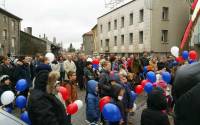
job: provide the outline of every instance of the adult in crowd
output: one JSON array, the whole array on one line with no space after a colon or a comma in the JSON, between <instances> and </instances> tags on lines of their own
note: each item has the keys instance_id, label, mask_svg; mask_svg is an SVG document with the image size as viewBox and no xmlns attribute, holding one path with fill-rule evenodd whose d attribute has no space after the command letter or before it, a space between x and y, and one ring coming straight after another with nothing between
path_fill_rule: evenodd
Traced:
<instances>
[{"instance_id":1,"label":"adult in crowd","mask_svg":"<svg viewBox=\"0 0 200 125\"><path fill-rule=\"evenodd\" d=\"M53 63L52 61L50 65L52 70L53 71L60 72L60 65L58 61L56 60L58 59L54 59Z\"/></svg>"},{"instance_id":2,"label":"adult in crowd","mask_svg":"<svg viewBox=\"0 0 200 125\"><path fill-rule=\"evenodd\" d=\"M59 62L60 68L60 72L59 70L60 74L60 81L64 81L65 79L65 73L64 64L64 60L63 56L60 56L58 60Z\"/></svg>"},{"instance_id":3,"label":"adult in crowd","mask_svg":"<svg viewBox=\"0 0 200 125\"><path fill-rule=\"evenodd\" d=\"M141 65L143 70L144 67L149 65L149 59L147 58L148 56L147 52L144 52L142 57L140 59Z\"/></svg>"},{"instance_id":4,"label":"adult in crowd","mask_svg":"<svg viewBox=\"0 0 200 125\"><path fill-rule=\"evenodd\" d=\"M45 70L43 70L38 73L35 80L35 87L32 91L29 98L28 105L28 111L29 115L32 125L69 125L67 121L67 117L66 112L64 106L55 96L50 89L47 92L47 84L49 87L54 85L50 85L51 81L48 85L48 79L49 71Z\"/></svg>"},{"instance_id":5,"label":"adult in crowd","mask_svg":"<svg viewBox=\"0 0 200 125\"><path fill-rule=\"evenodd\" d=\"M64 66L65 72L66 76L65 74L65 79L68 79L67 75L69 71L77 72L76 71L76 66L73 60L72 61L72 57L73 56L69 55L68 54L67 59L68 60L64 61Z\"/></svg>"},{"instance_id":6,"label":"adult in crowd","mask_svg":"<svg viewBox=\"0 0 200 125\"><path fill-rule=\"evenodd\" d=\"M102 63L102 67L103 67L100 73L99 83L100 93L100 97L109 96L113 95L112 94L111 89L111 85L110 80L109 73L111 69L111 65L109 61L105 61Z\"/></svg>"},{"instance_id":7,"label":"adult in crowd","mask_svg":"<svg viewBox=\"0 0 200 125\"><path fill-rule=\"evenodd\" d=\"M174 84L173 93L175 101L175 109L174 107L175 115L175 125L199 125L200 121L199 117L200 115L200 106L199 108L200 100L200 67L200 63L196 63L198 64L186 65L182 66L177 72L175 77Z\"/></svg>"},{"instance_id":8,"label":"adult in crowd","mask_svg":"<svg viewBox=\"0 0 200 125\"><path fill-rule=\"evenodd\" d=\"M47 57L41 56L40 55L39 62L40 62L38 66L37 65L35 74L37 75L37 73L38 73L42 70L48 70L49 72L52 71L50 64L49 66L49 61Z\"/></svg>"},{"instance_id":9,"label":"adult in crowd","mask_svg":"<svg viewBox=\"0 0 200 125\"><path fill-rule=\"evenodd\" d=\"M77 70L76 68L77 79L79 86L79 87L82 91L85 87L84 84L85 81L84 80L84 69L86 61L84 60L86 60L84 55L82 54L81 54L78 59L76 64Z\"/></svg>"},{"instance_id":10,"label":"adult in crowd","mask_svg":"<svg viewBox=\"0 0 200 125\"><path fill-rule=\"evenodd\" d=\"M32 85L31 78L30 66L28 62L27 58L23 57L20 57L17 62L16 68L15 69L14 74L15 84L18 80L23 79L25 79L26 80L28 84L28 87L24 92L20 93L27 97L29 89L29 87L33 86Z\"/></svg>"},{"instance_id":11,"label":"adult in crowd","mask_svg":"<svg viewBox=\"0 0 200 125\"><path fill-rule=\"evenodd\" d=\"M0 76L4 75L8 75L9 76L11 81L14 82L13 74L14 68L11 64L10 61L11 60L7 57L2 57L2 64L0 64Z\"/></svg>"}]
</instances>

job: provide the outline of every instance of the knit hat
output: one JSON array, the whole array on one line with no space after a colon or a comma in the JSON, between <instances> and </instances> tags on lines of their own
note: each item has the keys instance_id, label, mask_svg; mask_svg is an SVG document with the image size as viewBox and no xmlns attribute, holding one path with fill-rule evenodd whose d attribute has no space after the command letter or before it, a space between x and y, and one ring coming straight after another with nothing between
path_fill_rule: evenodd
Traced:
<instances>
[{"instance_id":1,"label":"knit hat","mask_svg":"<svg viewBox=\"0 0 200 125\"><path fill-rule=\"evenodd\" d=\"M2 75L0 78L0 83L4 83L5 81L10 79L11 78L7 75Z\"/></svg>"}]
</instances>

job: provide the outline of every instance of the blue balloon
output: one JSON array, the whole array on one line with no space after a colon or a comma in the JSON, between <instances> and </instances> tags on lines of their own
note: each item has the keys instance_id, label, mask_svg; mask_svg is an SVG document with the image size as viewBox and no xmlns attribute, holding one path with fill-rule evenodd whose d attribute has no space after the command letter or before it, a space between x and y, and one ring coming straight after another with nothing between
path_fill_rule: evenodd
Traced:
<instances>
[{"instance_id":1,"label":"blue balloon","mask_svg":"<svg viewBox=\"0 0 200 125\"><path fill-rule=\"evenodd\" d=\"M162 78L165 82L169 84L171 81L171 74L168 72L162 72Z\"/></svg>"},{"instance_id":2,"label":"blue balloon","mask_svg":"<svg viewBox=\"0 0 200 125\"><path fill-rule=\"evenodd\" d=\"M145 85L144 90L148 93L149 93L153 90L153 86L152 83L149 82Z\"/></svg>"},{"instance_id":3,"label":"blue balloon","mask_svg":"<svg viewBox=\"0 0 200 125\"><path fill-rule=\"evenodd\" d=\"M6 107L4 108L3 109L3 110L9 113L12 113L12 109L10 107Z\"/></svg>"},{"instance_id":4,"label":"blue balloon","mask_svg":"<svg viewBox=\"0 0 200 125\"><path fill-rule=\"evenodd\" d=\"M21 79L17 82L16 86L16 90L21 92L27 89L28 85L26 80L25 79Z\"/></svg>"},{"instance_id":5,"label":"blue balloon","mask_svg":"<svg viewBox=\"0 0 200 125\"><path fill-rule=\"evenodd\" d=\"M26 106L26 100L27 102L26 97L22 96L18 96L16 99L16 106L21 109L25 108Z\"/></svg>"},{"instance_id":6,"label":"blue balloon","mask_svg":"<svg viewBox=\"0 0 200 125\"><path fill-rule=\"evenodd\" d=\"M104 119L109 121L110 122L117 122L121 120L121 117L122 119L121 113L119 109L116 105L110 103L106 104L103 108L102 114L103 114Z\"/></svg>"},{"instance_id":7,"label":"blue balloon","mask_svg":"<svg viewBox=\"0 0 200 125\"><path fill-rule=\"evenodd\" d=\"M152 83L156 82L156 76L154 72L151 71L147 73L147 79Z\"/></svg>"},{"instance_id":8,"label":"blue balloon","mask_svg":"<svg viewBox=\"0 0 200 125\"><path fill-rule=\"evenodd\" d=\"M187 60L189 56L189 52L187 51L183 51L182 54L183 59L186 60Z\"/></svg>"},{"instance_id":9,"label":"blue balloon","mask_svg":"<svg viewBox=\"0 0 200 125\"><path fill-rule=\"evenodd\" d=\"M134 103L135 99L136 101L137 94L133 91L131 91L130 98L130 102L133 103Z\"/></svg>"},{"instance_id":10,"label":"blue balloon","mask_svg":"<svg viewBox=\"0 0 200 125\"><path fill-rule=\"evenodd\" d=\"M28 113L26 110L25 112L21 114L20 119L29 125L31 125L31 122L29 118Z\"/></svg>"},{"instance_id":11,"label":"blue balloon","mask_svg":"<svg viewBox=\"0 0 200 125\"><path fill-rule=\"evenodd\" d=\"M145 74L148 70L146 65L143 69L143 71Z\"/></svg>"},{"instance_id":12,"label":"blue balloon","mask_svg":"<svg viewBox=\"0 0 200 125\"><path fill-rule=\"evenodd\" d=\"M99 67L99 65L97 64L93 64L93 68L97 70Z\"/></svg>"}]
</instances>

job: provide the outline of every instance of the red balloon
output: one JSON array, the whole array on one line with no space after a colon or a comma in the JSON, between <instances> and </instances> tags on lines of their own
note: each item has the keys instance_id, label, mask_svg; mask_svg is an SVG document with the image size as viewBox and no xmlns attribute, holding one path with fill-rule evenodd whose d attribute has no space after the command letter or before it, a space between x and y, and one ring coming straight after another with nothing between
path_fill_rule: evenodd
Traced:
<instances>
[{"instance_id":1,"label":"red balloon","mask_svg":"<svg viewBox=\"0 0 200 125\"><path fill-rule=\"evenodd\" d=\"M100 99L99 103L100 111L102 111L105 104L106 105L108 103L110 103L111 99L111 97L107 96L103 97L102 99Z\"/></svg>"},{"instance_id":2,"label":"red balloon","mask_svg":"<svg viewBox=\"0 0 200 125\"><path fill-rule=\"evenodd\" d=\"M197 60L198 55L197 52L192 50L192 51L189 52L189 56L191 60Z\"/></svg>"},{"instance_id":3,"label":"red balloon","mask_svg":"<svg viewBox=\"0 0 200 125\"><path fill-rule=\"evenodd\" d=\"M150 81L148 80L143 80L141 83L142 87L143 87Z\"/></svg>"},{"instance_id":4,"label":"red balloon","mask_svg":"<svg viewBox=\"0 0 200 125\"><path fill-rule=\"evenodd\" d=\"M142 85L137 85L135 89L135 92L138 94L142 93L143 89L144 89Z\"/></svg>"},{"instance_id":5,"label":"red balloon","mask_svg":"<svg viewBox=\"0 0 200 125\"><path fill-rule=\"evenodd\" d=\"M72 103L68 105L66 109L66 112L71 115L75 114L78 110L78 107L76 103Z\"/></svg>"},{"instance_id":6,"label":"red balloon","mask_svg":"<svg viewBox=\"0 0 200 125\"><path fill-rule=\"evenodd\" d=\"M91 62L94 64L99 64L99 60L97 59L95 59Z\"/></svg>"},{"instance_id":7,"label":"red balloon","mask_svg":"<svg viewBox=\"0 0 200 125\"><path fill-rule=\"evenodd\" d=\"M183 60L182 56L180 56L176 58L176 61L180 63L184 62L184 58Z\"/></svg>"},{"instance_id":8,"label":"red balloon","mask_svg":"<svg viewBox=\"0 0 200 125\"><path fill-rule=\"evenodd\" d=\"M59 87L59 92L60 92L62 96L65 101L69 98L69 94L70 95L68 90L64 87L60 86L62 87Z\"/></svg>"}]
</instances>

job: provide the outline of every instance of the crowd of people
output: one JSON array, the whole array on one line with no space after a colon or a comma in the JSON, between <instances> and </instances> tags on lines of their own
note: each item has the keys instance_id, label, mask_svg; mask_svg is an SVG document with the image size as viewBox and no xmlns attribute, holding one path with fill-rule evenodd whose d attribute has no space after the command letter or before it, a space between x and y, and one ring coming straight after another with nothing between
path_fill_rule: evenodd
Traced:
<instances>
[{"instance_id":1,"label":"crowd of people","mask_svg":"<svg viewBox=\"0 0 200 125\"><path fill-rule=\"evenodd\" d=\"M86 109L85 109L87 124L92 125L102 124L105 125L129 125L133 119L130 120L130 115L133 115L134 102L131 98L131 91L135 91L136 86L140 85L141 81L146 79L147 72L151 71L156 74L158 83L150 93L148 93L147 104L147 108L143 110L141 117L141 125L170 125L168 115L174 116L175 125L196 125L200 123L199 118L198 120L200 109L198 106L199 102L199 84L200 80L199 71L199 64L187 65L177 62L173 56L160 55L151 53L144 52L142 56L135 54L131 55L128 57L122 57L110 54L109 56L102 55L93 57L85 56L84 54L70 55L60 55L50 62L48 58L43 55L37 54L35 57L23 56L13 59L8 57L0 56L0 96L4 91L11 90L17 95L23 95L28 98L28 103L26 108L32 125L72 125L71 120L71 115L66 112L66 107L78 99L78 88L82 91L86 91L85 99ZM122 117L119 121L112 122L105 119L101 112L99 105L100 99L107 96L111 98L111 103L116 105L119 109ZM28 88L24 91L19 93L15 90L16 82L21 79L25 79L28 84ZM171 80L168 84L164 82L160 76L165 71L169 72L171 76ZM68 90L69 98L65 101L59 91L60 86L64 87ZM93 62L95 59L96 63ZM14 108L13 104L11 107Z\"/></svg>"}]
</instances>

